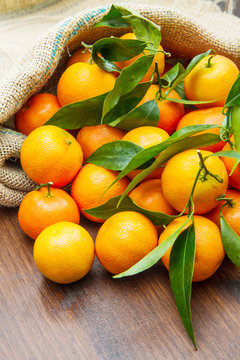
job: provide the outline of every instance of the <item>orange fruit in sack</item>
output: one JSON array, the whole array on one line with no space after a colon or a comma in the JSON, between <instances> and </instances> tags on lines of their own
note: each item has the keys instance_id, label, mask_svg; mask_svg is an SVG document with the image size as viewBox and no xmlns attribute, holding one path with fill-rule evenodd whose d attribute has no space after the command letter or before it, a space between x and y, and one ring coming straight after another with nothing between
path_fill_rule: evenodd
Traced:
<instances>
[{"instance_id":1,"label":"orange fruit in sack","mask_svg":"<svg viewBox=\"0 0 240 360\"><path fill-rule=\"evenodd\" d=\"M55 223L62 221L67 221L79 224L80 216L77 205L70 195L65 192L64 190L56 188L52 188L48 191L47 187L43 187L38 190L31 191L23 199L19 208L18 215L19 224L23 231L30 237L35 240L40 233L47 227Z\"/></svg>"},{"instance_id":2,"label":"orange fruit in sack","mask_svg":"<svg viewBox=\"0 0 240 360\"><path fill-rule=\"evenodd\" d=\"M201 60L186 77L184 80L184 88L186 96L189 100L200 101L214 101L214 102L203 104L196 104L195 106L198 108L204 108L224 106L226 99L231 88L233 84L236 80L238 76L239 72L238 68L233 61L224 56L220 55L212 56L213 55L208 55ZM208 65L210 60L210 66Z\"/></svg>"},{"instance_id":3,"label":"orange fruit in sack","mask_svg":"<svg viewBox=\"0 0 240 360\"><path fill-rule=\"evenodd\" d=\"M77 136L77 140L81 146L85 160L87 158L100 147L105 144L114 141L122 139L126 132L118 128L113 127L104 124L102 125L84 127L80 130Z\"/></svg>"},{"instance_id":4,"label":"orange fruit in sack","mask_svg":"<svg viewBox=\"0 0 240 360\"><path fill-rule=\"evenodd\" d=\"M54 186L59 187L65 186L67 184L71 181L80 169L82 165L83 157L82 151L80 146L76 139L66 131L58 127L50 125L47 125L36 129L26 138L22 146L20 154L20 158L23 169L30 178L38 184L52 182Z\"/></svg>"},{"instance_id":5,"label":"orange fruit in sack","mask_svg":"<svg viewBox=\"0 0 240 360\"><path fill-rule=\"evenodd\" d=\"M199 169L199 157L196 150L192 149L179 153L171 158L167 163L163 171L162 178L162 188L164 196L171 206L180 212L183 210L189 199L195 179ZM224 164L220 158L216 156L212 157L210 156L204 162L206 167L212 174L216 175L222 179L222 183L208 174L207 175L202 171L198 179L193 196L193 200L195 207L195 214L204 214L211 210L219 204L216 198L226 192L228 184L228 175ZM203 158L212 154L211 152L203 150L201 151Z\"/></svg>"},{"instance_id":6,"label":"orange fruit in sack","mask_svg":"<svg viewBox=\"0 0 240 360\"><path fill-rule=\"evenodd\" d=\"M32 96L22 108L18 112L15 117L15 124L17 131L21 132L28 135L35 129L41 126L53 116L60 108L56 95L49 94L43 93L45 94L39 94Z\"/></svg>"},{"instance_id":7,"label":"orange fruit in sack","mask_svg":"<svg viewBox=\"0 0 240 360\"><path fill-rule=\"evenodd\" d=\"M158 70L159 74L160 77L163 73L165 65L165 55L163 52L159 51L154 57L153 61L148 70L141 81L142 82L150 81L152 77L153 72L155 68L155 64L157 61L158 66ZM116 66L121 70L133 64L136 60L142 56L143 56L143 54L139 54L131 59L119 62L115 62ZM135 40L137 39L134 33L127 33L120 37L120 39L131 40ZM163 50L163 49L160 45L158 48L159 50ZM149 54L148 50L145 51L146 55L150 55ZM155 75L155 81L156 79L156 73Z\"/></svg>"},{"instance_id":8,"label":"orange fruit in sack","mask_svg":"<svg viewBox=\"0 0 240 360\"><path fill-rule=\"evenodd\" d=\"M203 109L189 112L189 113L182 117L178 124L177 129L178 130L184 127L194 125L210 124L214 125L221 126L222 123L225 117L226 116L222 114L222 107L213 107L211 108ZM202 149L210 151L215 152L221 151L225 143L226 142L220 141L219 143L207 146L200 148ZM213 128L215 129L211 129L201 132L204 133L211 133L215 134L220 135L220 128Z\"/></svg>"},{"instance_id":9,"label":"orange fruit in sack","mask_svg":"<svg viewBox=\"0 0 240 360\"><path fill-rule=\"evenodd\" d=\"M184 116L185 112L183 104L176 103L169 100L157 100L157 104L159 109L159 121L157 126L166 131L170 136L174 132L180 119ZM155 96L159 88L158 85L151 85L143 98L138 105L140 105L144 103L155 99ZM179 95L178 95L176 91L172 90L167 97L177 99L181 99ZM163 96L167 89L162 89Z\"/></svg>"},{"instance_id":10,"label":"orange fruit in sack","mask_svg":"<svg viewBox=\"0 0 240 360\"><path fill-rule=\"evenodd\" d=\"M99 206L103 204L107 201L114 197L122 194L125 190L129 184L129 180L125 177L120 180L116 183L102 196L103 193L112 182L117 178L118 172L106 169L102 167L91 164L86 164L80 171L74 180L72 184L71 190L71 194L73 198L76 202L81 212L89 219L100 223L105 221L97 218L87 214L82 210Z\"/></svg>"},{"instance_id":11,"label":"orange fruit in sack","mask_svg":"<svg viewBox=\"0 0 240 360\"><path fill-rule=\"evenodd\" d=\"M84 52L83 53L84 49L82 46L81 48L77 50L71 55L69 60L68 60L66 68L67 68L72 65L76 63L81 62L90 63L91 57L91 52L89 51Z\"/></svg>"},{"instance_id":12,"label":"orange fruit in sack","mask_svg":"<svg viewBox=\"0 0 240 360\"><path fill-rule=\"evenodd\" d=\"M225 254L223 246L219 229L214 223L205 217L194 215L195 233L195 259L193 277L193 282L203 281L213 275L220 266L224 258ZM187 220L187 216L181 216L170 223L166 228L161 234L159 240L159 244L165 240L171 235ZM165 267L169 270L169 261L170 259L171 247L163 256L161 259ZM191 219L188 224L184 227L182 231L186 228L191 224Z\"/></svg>"},{"instance_id":13,"label":"orange fruit in sack","mask_svg":"<svg viewBox=\"0 0 240 360\"><path fill-rule=\"evenodd\" d=\"M166 131L163 130L159 128L150 126L142 126L144 127L139 127L132 130L127 133L122 139L123 140L132 142L144 148L146 148L159 144L165 140L166 140L170 137L169 136ZM152 178L160 178L162 173L163 168L158 168L158 169L154 171L145 178L144 180L148 180ZM128 174L126 175L131 179L132 179L138 174L142 171L140 170L134 170Z\"/></svg>"},{"instance_id":14,"label":"orange fruit in sack","mask_svg":"<svg viewBox=\"0 0 240 360\"><path fill-rule=\"evenodd\" d=\"M74 64L67 68L60 78L57 88L57 94L58 100L61 106L67 105L72 103L85 100L108 92L112 90L114 86L116 77L112 73L106 72L101 69L95 64L91 64L80 62Z\"/></svg>"},{"instance_id":15,"label":"orange fruit in sack","mask_svg":"<svg viewBox=\"0 0 240 360\"><path fill-rule=\"evenodd\" d=\"M34 244L33 254L35 263L42 274L49 279L57 283L64 284L68 284L81 279L87 274L93 265L94 257L94 243L92 238L88 232L81 226L70 222L59 222L44 229L37 238Z\"/></svg>"},{"instance_id":16,"label":"orange fruit in sack","mask_svg":"<svg viewBox=\"0 0 240 360\"><path fill-rule=\"evenodd\" d=\"M236 233L240 236L240 192L235 190L229 189L226 193L226 197L232 199L231 203L230 201L225 207L224 205L222 212L225 218L228 223ZM208 218L220 227L220 212L221 206L226 202L224 201L218 203L220 204L205 216Z\"/></svg>"},{"instance_id":17,"label":"orange fruit in sack","mask_svg":"<svg viewBox=\"0 0 240 360\"><path fill-rule=\"evenodd\" d=\"M131 211L125 211L115 214L108 219L107 219L100 229L97 235L95 245L96 254L101 265L108 271L113 274L118 274L126 270L139 261L157 246L157 242L158 238L156 228L148 218L139 213Z\"/></svg>"}]
</instances>

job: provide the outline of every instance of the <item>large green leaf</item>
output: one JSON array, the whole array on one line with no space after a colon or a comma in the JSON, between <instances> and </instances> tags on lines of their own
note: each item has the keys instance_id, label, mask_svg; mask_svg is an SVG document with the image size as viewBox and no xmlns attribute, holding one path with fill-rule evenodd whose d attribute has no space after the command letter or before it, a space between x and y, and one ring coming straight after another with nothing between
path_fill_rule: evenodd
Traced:
<instances>
[{"instance_id":1,"label":"large green leaf","mask_svg":"<svg viewBox=\"0 0 240 360\"><path fill-rule=\"evenodd\" d=\"M112 91L110 91L105 99L103 107L102 122L106 122L105 119L106 115L116 106L117 106L121 98L129 93L134 90L148 70L153 60L153 55L146 55L139 58L131 65L123 69L120 75L116 80L115 85ZM112 121L116 120L114 117ZM112 122L109 119L108 122Z\"/></svg>"},{"instance_id":2,"label":"large green leaf","mask_svg":"<svg viewBox=\"0 0 240 360\"><path fill-rule=\"evenodd\" d=\"M92 57L94 62L101 68L106 71L119 71L116 65L111 62L114 61L121 61L128 60L143 52L147 44L143 41L127 39L121 39L114 37L109 37L107 38L103 38L97 41L93 44L92 51Z\"/></svg>"},{"instance_id":3,"label":"large green leaf","mask_svg":"<svg viewBox=\"0 0 240 360\"><path fill-rule=\"evenodd\" d=\"M187 224L193 215L193 213L191 213L188 219L171 235L160 244L142 259L137 263L127 270L117 275L113 276L113 278L120 278L137 274L144 271L148 269L158 262L161 258L166 252L174 243L178 237L182 230Z\"/></svg>"},{"instance_id":4,"label":"large green leaf","mask_svg":"<svg viewBox=\"0 0 240 360\"><path fill-rule=\"evenodd\" d=\"M155 225L166 225L179 216L180 215L173 216L165 214L160 212L156 212L150 211L139 206L129 197L127 195L122 202L118 208L117 206L120 196L116 196L108 201L104 204L94 208L88 209L84 209L84 212L95 217L102 219L107 219L113 215L119 212L126 211L135 211L144 215L150 219Z\"/></svg>"},{"instance_id":5,"label":"large green leaf","mask_svg":"<svg viewBox=\"0 0 240 360\"><path fill-rule=\"evenodd\" d=\"M144 96L149 88L151 84L150 80L149 82L145 82L137 84L137 86L129 92L119 98L118 103L107 113L103 119L103 123L108 124L112 124L110 125L115 126L121 122L129 112L133 110L137 104L141 101Z\"/></svg>"},{"instance_id":6,"label":"large green leaf","mask_svg":"<svg viewBox=\"0 0 240 360\"><path fill-rule=\"evenodd\" d=\"M239 74L237 79L234 83L230 91L226 100L226 102L224 108L227 107L231 107L240 105L240 74Z\"/></svg>"},{"instance_id":7,"label":"large green leaf","mask_svg":"<svg viewBox=\"0 0 240 360\"><path fill-rule=\"evenodd\" d=\"M239 99L239 104L238 106L234 106L231 111L231 126L232 132L234 136L234 140L237 152L238 151L240 151L240 101ZM240 85L239 86L240 88ZM240 94L239 95L240 97Z\"/></svg>"},{"instance_id":8,"label":"large green leaf","mask_svg":"<svg viewBox=\"0 0 240 360\"><path fill-rule=\"evenodd\" d=\"M193 224L190 226L179 235L172 248L170 256L169 269L169 274L170 282L178 310L185 328L195 347L196 348L194 333L192 322L191 313L191 294L193 271L194 267L195 251L195 230Z\"/></svg>"},{"instance_id":9,"label":"large green leaf","mask_svg":"<svg viewBox=\"0 0 240 360\"><path fill-rule=\"evenodd\" d=\"M161 85L166 88L171 87L171 86L178 76L179 76L184 73L185 73L185 69L182 64L178 62L177 64L176 64L167 72L161 77Z\"/></svg>"},{"instance_id":10,"label":"large green leaf","mask_svg":"<svg viewBox=\"0 0 240 360\"><path fill-rule=\"evenodd\" d=\"M86 159L86 163L89 163L104 167L105 168L118 171L123 169L134 156L139 152L144 149L140 146L128 141L118 140L103 145L99 148L92 154Z\"/></svg>"},{"instance_id":11,"label":"large green leaf","mask_svg":"<svg viewBox=\"0 0 240 360\"><path fill-rule=\"evenodd\" d=\"M224 250L225 248L226 253L229 258L236 266L240 267L240 238L237 234L230 226L227 222L222 213L222 207L221 209L220 220L221 230L221 234Z\"/></svg>"},{"instance_id":12,"label":"large green leaf","mask_svg":"<svg viewBox=\"0 0 240 360\"><path fill-rule=\"evenodd\" d=\"M105 99L107 95L107 93L83 101L77 102L64 106L57 111L44 125L54 125L64 129L78 129L84 126L92 126L101 124L101 117L103 105Z\"/></svg>"},{"instance_id":13,"label":"large green leaf","mask_svg":"<svg viewBox=\"0 0 240 360\"><path fill-rule=\"evenodd\" d=\"M106 26L109 27L129 27L129 23L124 19L120 11L113 5L112 4L110 11L105 15L103 17L99 22L94 25L94 27Z\"/></svg>"},{"instance_id":14,"label":"large green leaf","mask_svg":"<svg viewBox=\"0 0 240 360\"><path fill-rule=\"evenodd\" d=\"M156 101L155 100L151 100L138 106L135 108L125 116L115 122L115 126L116 126L124 130L130 131L131 130L137 127L146 126L157 126L159 121L159 109Z\"/></svg>"},{"instance_id":15,"label":"large green leaf","mask_svg":"<svg viewBox=\"0 0 240 360\"><path fill-rule=\"evenodd\" d=\"M137 38L138 39L144 41L148 43L148 47L153 49L157 49L160 44L161 40L161 37L160 26L142 16L142 15L135 11L131 11L121 6L117 5L115 5L116 9L120 11L123 16L124 20L126 20L130 25ZM151 53L151 49L149 49L150 54Z\"/></svg>"}]
</instances>

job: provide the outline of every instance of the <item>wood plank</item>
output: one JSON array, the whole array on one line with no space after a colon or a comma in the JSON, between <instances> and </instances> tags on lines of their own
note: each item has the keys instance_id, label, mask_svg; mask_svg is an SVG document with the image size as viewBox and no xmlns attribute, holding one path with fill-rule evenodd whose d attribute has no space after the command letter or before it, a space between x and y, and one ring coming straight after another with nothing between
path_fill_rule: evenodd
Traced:
<instances>
[{"instance_id":1,"label":"wood plank","mask_svg":"<svg viewBox=\"0 0 240 360\"><path fill-rule=\"evenodd\" d=\"M32 255L33 242L22 232L17 223L17 209L1 209L0 210L1 245L0 284L0 359L69 359L73 360L86 359L118 359L122 360L131 359L185 359L194 356L195 359L238 359L240 350L240 314L239 310L240 294L240 271L226 259L220 269L211 279L193 286L192 310L197 342L200 351L195 351L185 332L175 306L169 283L167 270L159 264L145 273L130 278L115 280L102 268L96 258L92 270L84 279L71 285L58 285L43 278L35 266ZM95 238L98 226L82 218L81 222Z\"/></svg>"}]
</instances>

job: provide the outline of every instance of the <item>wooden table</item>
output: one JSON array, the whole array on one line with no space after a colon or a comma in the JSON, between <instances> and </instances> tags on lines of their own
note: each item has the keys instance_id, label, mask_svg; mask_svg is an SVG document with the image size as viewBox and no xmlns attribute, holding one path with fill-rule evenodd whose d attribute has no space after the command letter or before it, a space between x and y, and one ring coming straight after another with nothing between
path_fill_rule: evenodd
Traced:
<instances>
[{"instance_id":1,"label":"wooden table","mask_svg":"<svg viewBox=\"0 0 240 360\"><path fill-rule=\"evenodd\" d=\"M58 285L43 278L35 266L32 254L33 243L19 228L17 220L17 209L0 209L0 238L1 244L0 267L0 360L106 360L164 360L202 359L207 360L240 360L240 271L227 258L216 274L207 281L193 285L192 310L195 333L199 350L195 351L184 329L177 311L169 283L168 274L164 267L160 264L142 274L129 278L114 280L100 265L96 259L90 273L82 280L71 285ZM81 224L95 237L99 226L89 222L82 217ZM240 0L235 0L235 12L238 17Z\"/></svg>"}]
</instances>

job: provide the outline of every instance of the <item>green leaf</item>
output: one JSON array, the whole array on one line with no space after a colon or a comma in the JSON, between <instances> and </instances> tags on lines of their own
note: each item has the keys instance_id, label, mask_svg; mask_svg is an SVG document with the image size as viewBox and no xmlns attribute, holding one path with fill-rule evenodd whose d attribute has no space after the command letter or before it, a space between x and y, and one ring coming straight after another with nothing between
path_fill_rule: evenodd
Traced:
<instances>
[{"instance_id":1,"label":"green leaf","mask_svg":"<svg viewBox=\"0 0 240 360\"><path fill-rule=\"evenodd\" d=\"M185 69L181 63L178 63L174 66L167 72L161 77L161 82L162 86L166 87L166 88L170 87L175 79L179 76L185 72Z\"/></svg>"},{"instance_id":2,"label":"green leaf","mask_svg":"<svg viewBox=\"0 0 240 360\"><path fill-rule=\"evenodd\" d=\"M157 126L159 121L159 109L156 101L155 100L151 100L135 108L124 117L121 118L119 122L117 122L115 126L116 126L124 130L130 131L131 130L137 127L146 126Z\"/></svg>"},{"instance_id":3,"label":"green leaf","mask_svg":"<svg viewBox=\"0 0 240 360\"><path fill-rule=\"evenodd\" d=\"M178 141L171 145L170 145L163 151L160 154L153 164L146 169L142 171L133 179L124 192L120 197L119 204L128 193L141 181L148 175L153 171L170 159L170 158L178 153L188 149L197 148L214 144L220 141L220 137L215 134L204 134L200 135L195 135L197 136L187 138L183 140ZM118 177L122 176L123 171L125 172L125 169L118 175ZM113 183L107 188L109 189L113 184ZM139 156L140 154L143 152L139 152ZM117 181L115 179L114 183Z\"/></svg>"},{"instance_id":4,"label":"green leaf","mask_svg":"<svg viewBox=\"0 0 240 360\"><path fill-rule=\"evenodd\" d=\"M238 267L240 267L240 238L237 234L230 226L227 222L222 213L222 211L223 205L221 208L220 218L221 232L221 233L223 245L227 255L232 262Z\"/></svg>"},{"instance_id":5,"label":"green leaf","mask_svg":"<svg viewBox=\"0 0 240 360\"><path fill-rule=\"evenodd\" d=\"M191 294L193 271L194 267L195 251L195 231L193 224L190 226L179 235L172 248L170 256L169 269L169 275L171 287L173 292L177 307L183 323L186 330L193 343L194 347L196 348L194 333L192 322L191 313Z\"/></svg>"},{"instance_id":6,"label":"green leaf","mask_svg":"<svg viewBox=\"0 0 240 360\"><path fill-rule=\"evenodd\" d=\"M84 126L92 126L101 124L101 117L103 105L105 99L108 93L94 97L83 101L77 102L64 106L57 111L44 125L54 125L64 129L78 129Z\"/></svg>"},{"instance_id":7,"label":"green leaf","mask_svg":"<svg viewBox=\"0 0 240 360\"><path fill-rule=\"evenodd\" d=\"M95 27L93 28L102 26L113 27L129 27L129 23L124 19L120 11L116 9L117 8L113 5L112 4L110 11L97 23L92 27Z\"/></svg>"},{"instance_id":8,"label":"green leaf","mask_svg":"<svg viewBox=\"0 0 240 360\"><path fill-rule=\"evenodd\" d=\"M167 100L178 103L186 105L204 104L211 103L215 102L216 100L199 101L184 99L180 99L167 97L166 100Z\"/></svg>"},{"instance_id":9,"label":"green leaf","mask_svg":"<svg viewBox=\"0 0 240 360\"><path fill-rule=\"evenodd\" d=\"M240 151L240 105L236 106L234 106L231 111L231 127L234 137L235 146L237 151ZM240 85L239 86L240 88Z\"/></svg>"},{"instance_id":10,"label":"green leaf","mask_svg":"<svg viewBox=\"0 0 240 360\"><path fill-rule=\"evenodd\" d=\"M93 44L92 51L92 57L94 62L101 68L106 71L116 71L121 72L117 67L112 61L124 61L130 59L143 52L147 44L143 41L135 40L121 39L114 37L109 37L107 38L103 38L97 41Z\"/></svg>"},{"instance_id":11,"label":"green leaf","mask_svg":"<svg viewBox=\"0 0 240 360\"><path fill-rule=\"evenodd\" d=\"M194 135L199 132L213 128L218 127L215 125L205 124L207 125L194 125L186 127L180 129L170 136L170 138L157 145L144 149L138 153L133 157L122 171L117 177L115 181L111 184L109 188L116 182L125 176L131 171L141 167L143 165L166 149L168 147L178 142Z\"/></svg>"},{"instance_id":12,"label":"green leaf","mask_svg":"<svg viewBox=\"0 0 240 360\"><path fill-rule=\"evenodd\" d=\"M225 103L224 108L228 107L236 106L240 105L240 74L239 74L237 79L234 83L229 93Z\"/></svg>"},{"instance_id":13,"label":"green leaf","mask_svg":"<svg viewBox=\"0 0 240 360\"><path fill-rule=\"evenodd\" d=\"M105 99L103 107L102 121L104 124L106 114L112 110L119 102L121 98L131 92L136 87L148 70L153 60L153 55L146 55L139 58L131 65L123 69L120 75L116 80L115 85L112 91L110 91ZM111 120L114 121L115 119Z\"/></svg>"},{"instance_id":14,"label":"green leaf","mask_svg":"<svg viewBox=\"0 0 240 360\"><path fill-rule=\"evenodd\" d=\"M86 159L86 163L89 163L104 167L104 168L117 171L122 170L134 156L139 152L144 149L140 146L128 141L118 140L103 145L99 148L92 154Z\"/></svg>"},{"instance_id":15,"label":"green leaf","mask_svg":"<svg viewBox=\"0 0 240 360\"><path fill-rule=\"evenodd\" d=\"M171 235L160 244L142 259L137 263L127 270L117 275L113 276L113 278L120 278L137 274L144 271L148 269L158 262L161 258L166 252L174 243L178 237L182 230L187 224L193 215L193 213L191 213L188 219Z\"/></svg>"},{"instance_id":16,"label":"green leaf","mask_svg":"<svg viewBox=\"0 0 240 360\"><path fill-rule=\"evenodd\" d=\"M107 201L105 204L104 204L94 208L88 209L83 210L88 214L94 216L101 219L107 219L113 215L119 212L126 211L135 211L144 215L150 219L155 225L166 225L179 216L180 215L172 216L159 212L150 211L139 206L129 197L127 195L122 202L118 208L117 206L120 196L117 196Z\"/></svg>"},{"instance_id":17,"label":"green leaf","mask_svg":"<svg viewBox=\"0 0 240 360\"><path fill-rule=\"evenodd\" d=\"M173 89L184 80L184 79L193 69L203 58L210 54L212 50L211 49L207 51L194 57L191 61L183 73L182 71L180 74L175 80L172 84L167 91L165 95L167 96L172 89Z\"/></svg>"},{"instance_id":18,"label":"green leaf","mask_svg":"<svg viewBox=\"0 0 240 360\"><path fill-rule=\"evenodd\" d=\"M231 150L227 151L222 151L214 153L208 156L212 156L227 157L236 159L240 161L240 153L234 150Z\"/></svg>"},{"instance_id":19,"label":"green leaf","mask_svg":"<svg viewBox=\"0 0 240 360\"><path fill-rule=\"evenodd\" d=\"M142 16L142 15L135 11L131 11L121 6L115 4L115 8L123 15L124 20L128 22L132 28L133 31L138 39L147 42L150 48L157 49L160 44L161 40L161 37L160 26ZM151 49L149 52L151 53Z\"/></svg>"},{"instance_id":20,"label":"green leaf","mask_svg":"<svg viewBox=\"0 0 240 360\"><path fill-rule=\"evenodd\" d=\"M103 120L103 123L107 124L111 124L111 126L115 126L119 124L125 117L129 112L133 110L136 106L142 99L151 85L151 82L142 82L144 83L139 83L135 88L126 94L121 96L119 99L118 103L106 114Z\"/></svg>"}]
</instances>

